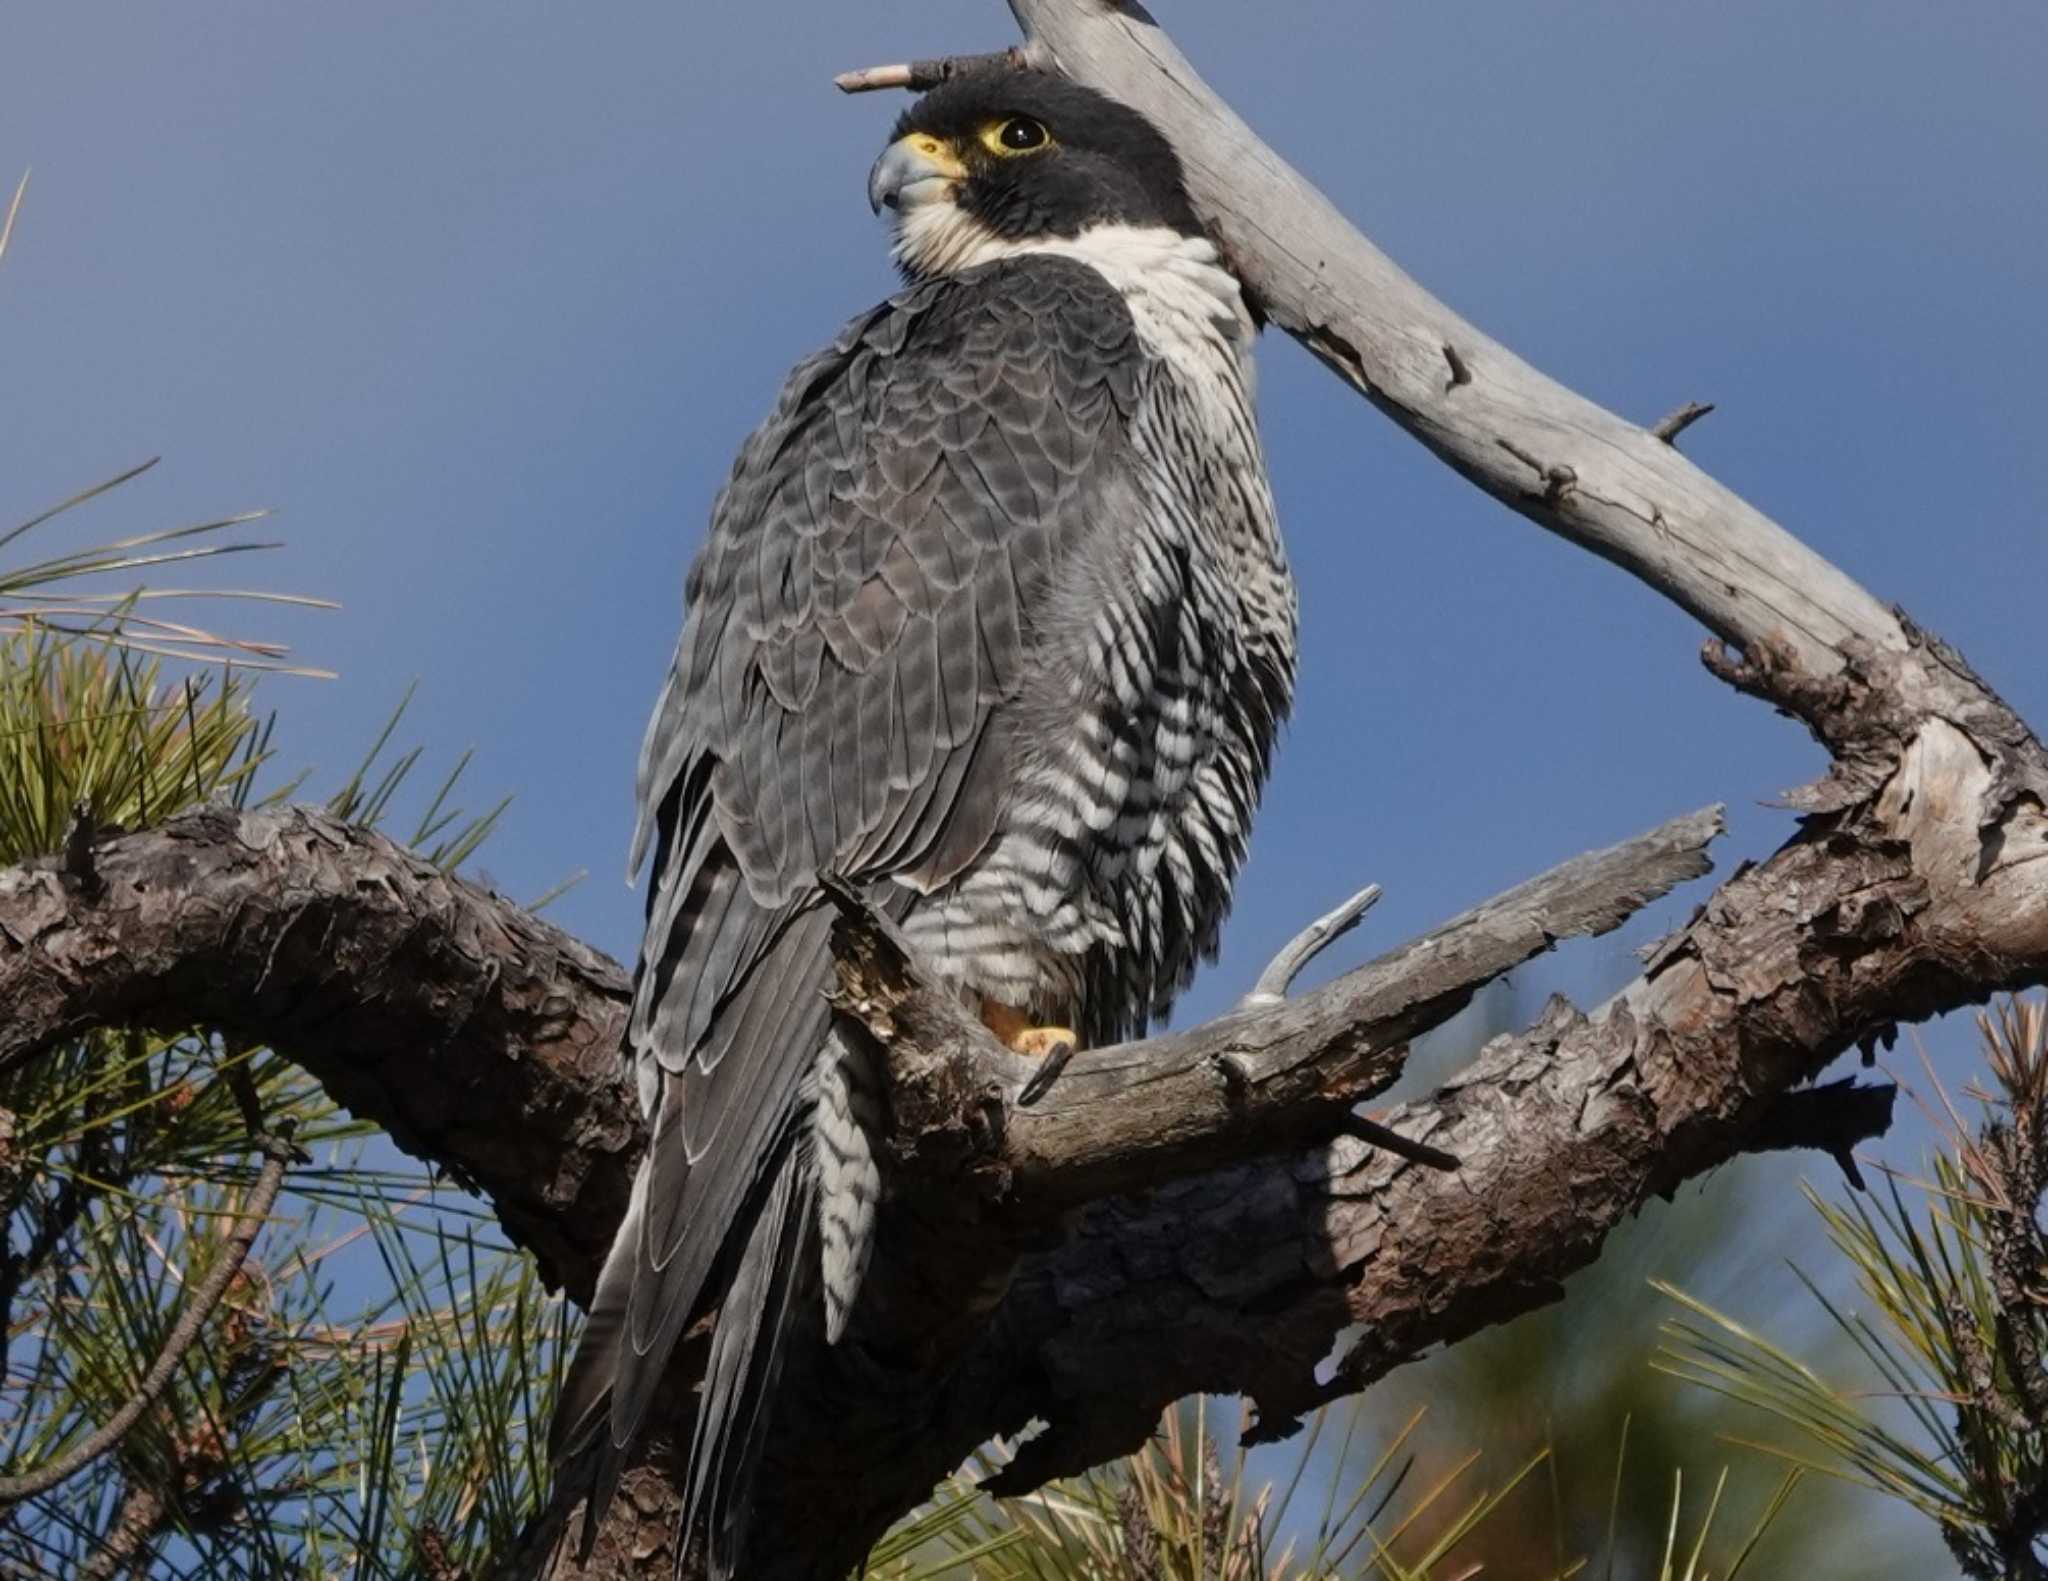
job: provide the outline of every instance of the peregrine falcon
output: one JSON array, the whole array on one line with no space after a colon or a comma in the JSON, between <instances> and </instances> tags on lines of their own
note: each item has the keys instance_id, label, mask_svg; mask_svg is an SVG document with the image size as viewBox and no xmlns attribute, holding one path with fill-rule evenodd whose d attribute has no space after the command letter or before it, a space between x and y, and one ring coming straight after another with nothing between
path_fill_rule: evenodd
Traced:
<instances>
[{"instance_id":1,"label":"peregrine falcon","mask_svg":"<svg viewBox=\"0 0 2048 1581\"><path fill-rule=\"evenodd\" d=\"M639 760L635 868L653 840L653 875L626 1046L652 1135L557 1410L552 1452L588 1490L591 1533L685 1326L717 1309L687 1469L686 1524L701 1524L713 1577L762 1569L741 1551L753 1466L771 1417L785 1339L807 1328L838 1344L862 1284L880 1187L873 1144L885 1117L879 1074L835 1034L826 998L832 973L821 871L851 882L1014 1048L1138 1035L1214 952L1295 673L1296 604L1253 416L1252 311L1191 206L1175 151L1139 113L1053 74L1001 66L956 76L905 113L868 179L871 204L890 217L904 287L792 372L774 412L743 446L686 583L684 629Z\"/></svg>"}]
</instances>

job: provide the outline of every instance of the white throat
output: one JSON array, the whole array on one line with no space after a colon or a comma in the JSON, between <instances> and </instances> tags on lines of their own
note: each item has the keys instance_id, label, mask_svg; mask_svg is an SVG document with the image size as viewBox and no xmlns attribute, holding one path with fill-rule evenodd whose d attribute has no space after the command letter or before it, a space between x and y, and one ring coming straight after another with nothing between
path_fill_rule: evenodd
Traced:
<instances>
[{"instance_id":1,"label":"white throat","mask_svg":"<svg viewBox=\"0 0 2048 1581\"><path fill-rule=\"evenodd\" d=\"M1223 266L1216 248L1207 238L1185 236L1169 228L1110 223L1092 226L1073 238L1008 239L996 235L948 200L919 204L900 215L894 251L897 262L923 276L954 274L995 260L1035 255L1069 257L1094 267L1126 298L1143 334L1153 340L1205 333L1227 341L1242 354L1250 349L1253 326L1237 280Z\"/></svg>"}]
</instances>

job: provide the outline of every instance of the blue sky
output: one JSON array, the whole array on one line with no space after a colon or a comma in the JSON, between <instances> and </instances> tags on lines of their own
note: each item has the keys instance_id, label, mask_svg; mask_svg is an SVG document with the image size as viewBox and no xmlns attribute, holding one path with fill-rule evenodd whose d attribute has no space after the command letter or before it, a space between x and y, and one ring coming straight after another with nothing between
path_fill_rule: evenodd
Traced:
<instances>
[{"instance_id":1,"label":"blue sky","mask_svg":"<svg viewBox=\"0 0 2048 1581\"><path fill-rule=\"evenodd\" d=\"M359 4L314 8L231 0L186 7L22 0L0 55L0 177L33 165L34 188L0 283L0 515L12 520L153 453L165 464L78 525L98 537L264 504L290 548L236 575L341 600L341 614L247 616L342 679L273 685L283 757L340 774L411 679L423 682L410 731L442 749L476 745L475 791L519 798L485 862L501 889L530 897L579 867L592 873L552 914L615 955L631 952L640 902L622 883L634 753L678 619L681 574L733 452L793 360L893 284L862 182L899 99L841 99L828 82L843 67L1011 41L1000 5ZM2040 640L2048 486L2037 370L2048 360L2047 21L2033 0L1635 6L1612 0L1359 4L1354 0L1159 0L1178 41L1252 123L1435 292L1554 376L1643 421L1696 397L1720 408L1685 437L1686 451L1882 595L1953 640L2027 717L2048 723ZM1368 878L1387 887L1360 949L1381 947L1554 861L1712 800L1731 804L1721 866L1769 852L1790 824L1759 801L1820 766L1801 730L1704 675L1693 622L1604 563L1543 535L1455 478L1281 338L1262 349L1262 415L1282 517L1303 584L1303 682L1222 960L1191 996L1189 1015L1227 1002L1302 921ZM1691 894L1606 939L1570 948L1535 981L1597 999Z\"/></svg>"}]
</instances>

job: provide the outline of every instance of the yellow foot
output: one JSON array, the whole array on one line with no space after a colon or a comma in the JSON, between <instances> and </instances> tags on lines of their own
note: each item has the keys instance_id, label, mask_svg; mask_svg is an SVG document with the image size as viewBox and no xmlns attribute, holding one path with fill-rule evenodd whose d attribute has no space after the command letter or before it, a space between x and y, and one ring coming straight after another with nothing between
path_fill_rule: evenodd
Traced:
<instances>
[{"instance_id":1,"label":"yellow foot","mask_svg":"<svg viewBox=\"0 0 2048 1581\"><path fill-rule=\"evenodd\" d=\"M1026 1014L993 999L983 998L980 1003L980 1017L984 1023L1011 1051L1031 1057L1044 1057L1055 1053L1062 1044L1078 1048L1078 1037L1070 1028L1037 1025Z\"/></svg>"},{"instance_id":2,"label":"yellow foot","mask_svg":"<svg viewBox=\"0 0 2048 1581\"><path fill-rule=\"evenodd\" d=\"M1009 1045L1014 1052L1031 1057L1051 1057L1063 1052L1070 1053L1078 1047L1078 1036L1072 1029L1059 1026L1030 1026L1020 1030L1009 1039Z\"/></svg>"},{"instance_id":3,"label":"yellow foot","mask_svg":"<svg viewBox=\"0 0 2048 1581\"><path fill-rule=\"evenodd\" d=\"M1029 1017L1000 1002L984 998L980 1006L980 1015L985 1025L1014 1052L1044 1061L1019 1096L1019 1105L1028 1108L1044 1096L1080 1045L1078 1035L1067 1027L1034 1025Z\"/></svg>"}]
</instances>

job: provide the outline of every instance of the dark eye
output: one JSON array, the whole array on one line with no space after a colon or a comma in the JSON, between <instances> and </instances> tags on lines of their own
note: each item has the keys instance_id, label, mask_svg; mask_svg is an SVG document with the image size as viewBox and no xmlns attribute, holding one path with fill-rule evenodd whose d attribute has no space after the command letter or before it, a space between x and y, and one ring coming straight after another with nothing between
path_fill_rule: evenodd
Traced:
<instances>
[{"instance_id":1,"label":"dark eye","mask_svg":"<svg viewBox=\"0 0 2048 1581\"><path fill-rule=\"evenodd\" d=\"M1027 117L1018 116L1007 120L1002 126L999 133L999 141L1004 148L1013 151L1026 151L1039 147L1046 141L1047 135L1043 125Z\"/></svg>"}]
</instances>

